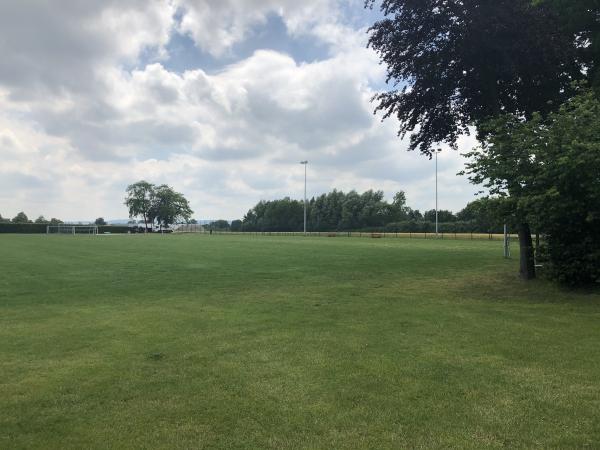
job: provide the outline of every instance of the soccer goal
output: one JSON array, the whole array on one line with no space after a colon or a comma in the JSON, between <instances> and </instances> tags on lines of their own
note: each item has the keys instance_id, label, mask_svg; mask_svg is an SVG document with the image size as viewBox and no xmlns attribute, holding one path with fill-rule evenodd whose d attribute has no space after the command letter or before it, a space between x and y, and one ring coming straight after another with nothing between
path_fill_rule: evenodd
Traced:
<instances>
[{"instance_id":1,"label":"soccer goal","mask_svg":"<svg viewBox=\"0 0 600 450\"><path fill-rule=\"evenodd\" d=\"M199 224L179 224L171 226L171 231L177 233L201 233L205 232L205 230L203 226Z\"/></svg>"},{"instance_id":2,"label":"soccer goal","mask_svg":"<svg viewBox=\"0 0 600 450\"><path fill-rule=\"evenodd\" d=\"M78 225L61 224L57 225L47 225L47 234L55 234L76 235L81 234L94 235L98 235L98 226L94 225Z\"/></svg>"}]
</instances>

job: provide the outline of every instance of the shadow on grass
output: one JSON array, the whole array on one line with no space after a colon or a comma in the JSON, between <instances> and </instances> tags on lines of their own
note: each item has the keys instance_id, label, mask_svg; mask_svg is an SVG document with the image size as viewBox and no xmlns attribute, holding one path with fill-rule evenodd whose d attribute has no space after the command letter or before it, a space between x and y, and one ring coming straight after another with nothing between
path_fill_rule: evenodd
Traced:
<instances>
[{"instance_id":1,"label":"shadow on grass","mask_svg":"<svg viewBox=\"0 0 600 450\"><path fill-rule=\"evenodd\" d=\"M528 281L522 280L517 274L503 273L483 275L474 275L457 279L445 280L447 287L463 297L475 300L480 300L494 302L512 302L534 304L564 304L582 306L593 306L600 307L600 287L570 288L542 277Z\"/></svg>"}]
</instances>

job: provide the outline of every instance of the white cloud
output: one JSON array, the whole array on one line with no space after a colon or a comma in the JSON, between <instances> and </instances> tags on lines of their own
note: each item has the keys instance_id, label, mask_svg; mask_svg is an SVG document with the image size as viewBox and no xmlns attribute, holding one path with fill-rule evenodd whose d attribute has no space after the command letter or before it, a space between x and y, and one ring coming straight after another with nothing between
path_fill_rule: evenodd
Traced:
<instances>
[{"instance_id":1,"label":"white cloud","mask_svg":"<svg viewBox=\"0 0 600 450\"><path fill-rule=\"evenodd\" d=\"M296 34L307 33L318 24L325 23L336 19L339 14L339 6L337 1L331 0L306 0L302 1L292 0L177 0L176 4L181 12L181 17L178 29L181 33L189 35L199 48L215 56L221 56L231 50L234 45L244 40L251 33L253 28L265 24L271 14L282 18L290 32Z\"/></svg>"},{"instance_id":2,"label":"white cloud","mask_svg":"<svg viewBox=\"0 0 600 450\"><path fill-rule=\"evenodd\" d=\"M64 96L93 88L102 89L99 76L106 68L116 64L134 64L143 50L154 51L157 56L164 53L164 46L168 43L173 23L174 6L167 0L148 2L144 0L111 0L99 2L84 2L77 0L58 0L52 2L38 1L0 2L0 55L0 81L10 88L11 97L33 100L48 99L48 95Z\"/></svg>"},{"instance_id":3,"label":"white cloud","mask_svg":"<svg viewBox=\"0 0 600 450\"><path fill-rule=\"evenodd\" d=\"M143 178L159 183L168 183L187 195L198 218L238 218L260 199L301 195L304 182L300 159L309 159L309 193L316 195L331 189L384 189L390 198L399 188L407 191L410 204L424 210L433 207L433 163L416 153L407 153L392 121L381 122L372 113L373 86L381 83L385 75L374 54L364 48L364 32L345 23L336 2L248 1L234 0L212 1L110 1L92 4L67 0L50 4L27 2L0 5L0 50L4 56L0 63L0 213L7 217L23 209L31 215L57 216L65 219L122 218L127 214L122 202L126 185ZM199 47L215 55L223 54L269 17L273 13L283 18L291 36L308 35L330 47L329 57L310 63L298 63L289 54L259 49L249 57L210 74L201 67L180 74L169 69L166 48L174 28L191 35ZM440 156L441 207L455 209L462 207L475 189L454 175L462 166L457 154ZM29 16L38 31L27 37L21 29Z\"/></svg>"}]
</instances>

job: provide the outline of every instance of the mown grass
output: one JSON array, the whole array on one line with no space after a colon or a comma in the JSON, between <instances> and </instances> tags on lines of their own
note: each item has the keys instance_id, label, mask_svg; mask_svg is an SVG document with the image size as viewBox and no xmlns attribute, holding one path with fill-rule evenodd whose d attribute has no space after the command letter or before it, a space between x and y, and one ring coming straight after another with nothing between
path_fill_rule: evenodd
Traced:
<instances>
[{"instance_id":1,"label":"mown grass","mask_svg":"<svg viewBox=\"0 0 600 450\"><path fill-rule=\"evenodd\" d=\"M600 293L567 291L543 281L524 283L515 276L517 259L503 260L498 242L374 239L217 236L121 236L77 237L1 235L0 240L0 448L397 448L596 447L600 445Z\"/></svg>"}]
</instances>

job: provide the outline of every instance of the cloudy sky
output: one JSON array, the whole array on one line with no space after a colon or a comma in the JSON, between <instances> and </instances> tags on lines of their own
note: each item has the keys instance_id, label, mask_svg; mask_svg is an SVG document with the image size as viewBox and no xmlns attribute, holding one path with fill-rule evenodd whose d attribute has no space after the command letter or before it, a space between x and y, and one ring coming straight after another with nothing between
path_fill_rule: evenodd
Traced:
<instances>
[{"instance_id":1,"label":"cloudy sky","mask_svg":"<svg viewBox=\"0 0 600 450\"><path fill-rule=\"evenodd\" d=\"M44 216L73 220L128 217L123 202L125 186L140 179L170 184L189 198L197 219L239 218L260 199L303 196L303 170L299 160L309 159L308 196L335 189L382 189L390 199L397 190L405 190L410 205L423 210L434 208L434 163L416 153L406 152L406 143L396 137L397 124L390 120L383 123L372 112L371 95L385 87L385 71L372 51L365 48L366 29L378 13L364 10L361 0L105 0L0 1L0 215L10 218L23 209L30 217ZM441 208L459 210L470 200L478 189L456 174L464 163L458 152L446 151L439 158ZM463 150L471 149L473 142L465 139Z\"/></svg>"}]
</instances>

